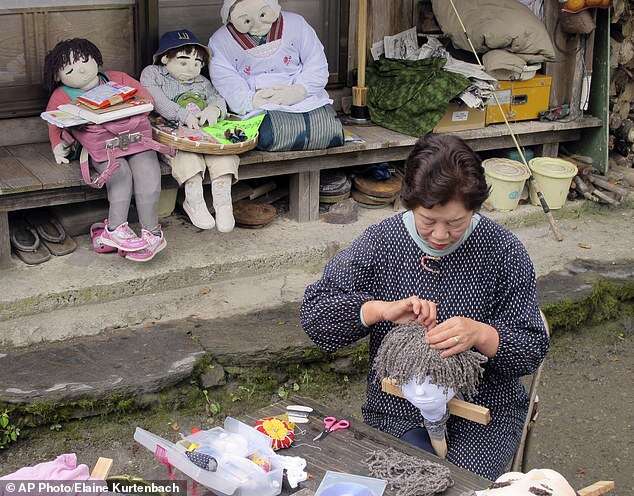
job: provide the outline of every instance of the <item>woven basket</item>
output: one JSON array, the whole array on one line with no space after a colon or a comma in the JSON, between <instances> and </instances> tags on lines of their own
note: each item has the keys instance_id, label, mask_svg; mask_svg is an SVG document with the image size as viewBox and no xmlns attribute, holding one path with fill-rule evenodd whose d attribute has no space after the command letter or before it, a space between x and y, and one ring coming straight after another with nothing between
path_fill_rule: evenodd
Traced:
<instances>
[{"instance_id":1,"label":"woven basket","mask_svg":"<svg viewBox=\"0 0 634 496\"><path fill-rule=\"evenodd\" d=\"M156 121L152 119L152 130L153 138L160 143L170 146L183 151L198 153L216 155L238 155L252 150L256 147L258 139L257 135L252 139L238 143L224 144L218 143L210 134L208 140L194 140L184 137L179 137L163 129L159 128Z\"/></svg>"}]
</instances>

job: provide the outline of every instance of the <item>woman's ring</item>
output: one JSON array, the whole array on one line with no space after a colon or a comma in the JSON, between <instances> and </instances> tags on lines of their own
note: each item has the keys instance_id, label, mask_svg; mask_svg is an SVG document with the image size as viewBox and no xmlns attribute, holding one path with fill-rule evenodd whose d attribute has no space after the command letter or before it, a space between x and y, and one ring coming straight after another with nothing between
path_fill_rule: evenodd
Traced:
<instances>
[{"instance_id":1,"label":"woman's ring","mask_svg":"<svg viewBox=\"0 0 634 496\"><path fill-rule=\"evenodd\" d=\"M454 336L453 338L456 344L459 344L461 341L461 337L459 336Z\"/></svg>"}]
</instances>

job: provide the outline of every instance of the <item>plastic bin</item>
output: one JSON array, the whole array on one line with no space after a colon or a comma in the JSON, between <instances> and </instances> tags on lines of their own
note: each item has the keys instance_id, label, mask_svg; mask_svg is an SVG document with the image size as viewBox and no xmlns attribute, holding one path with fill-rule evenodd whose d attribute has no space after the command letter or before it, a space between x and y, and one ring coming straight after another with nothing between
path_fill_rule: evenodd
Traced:
<instances>
[{"instance_id":1,"label":"plastic bin","mask_svg":"<svg viewBox=\"0 0 634 496\"><path fill-rule=\"evenodd\" d=\"M485 170L485 175L487 183L491 189L488 201L494 209L498 210L507 211L514 210L517 206L524 188L525 182L530 176L530 174L526 167L521 163L507 158L492 158L485 160L482 164Z\"/></svg>"},{"instance_id":2,"label":"plastic bin","mask_svg":"<svg viewBox=\"0 0 634 496\"><path fill-rule=\"evenodd\" d=\"M205 470L195 465L187 458L185 446L180 443L173 443L140 428L135 429L134 439L156 455L157 446L163 449L167 462L182 473L221 496L276 496L281 493L283 472L278 457L271 448L271 441L269 437L233 418L227 417L224 424L224 428L218 427L205 431L201 431L184 438L188 441L208 446L221 453L218 468L215 472ZM245 457L256 454L268 457L271 461L271 470L267 472Z\"/></svg>"},{"instance_id":3,"label":"plastic bin","mask_svg":"<svg viewBox=\"0 0 634 496\"><path fill-rule=\"evenodd\" d=\"M577 167L568 161L556 158L541 157L530 160L529 165L534 177L538 184L550 209L558 209L562 208L566 200L572 180L578 171ZM539 206L540 204L536 192L533 187L529 183L529 189L531 204Z\"/></svg>"}]
</instances>

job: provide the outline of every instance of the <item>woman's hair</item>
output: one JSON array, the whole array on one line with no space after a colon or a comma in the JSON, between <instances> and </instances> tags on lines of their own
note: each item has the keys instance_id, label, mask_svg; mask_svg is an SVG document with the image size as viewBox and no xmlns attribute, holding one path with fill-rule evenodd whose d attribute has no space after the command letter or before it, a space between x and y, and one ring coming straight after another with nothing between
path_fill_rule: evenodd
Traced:
<instances>
[{"instance_id":1,"label":"woman's hair","mask_svg":"<svg viewBox=\"0 0 634 496\"><path fill-rule=\"evenodd\" d=\"M188 55L195 53L195 56L201 58L203 61L203 67L209 63L209 56L208 52L201 47L197 45L192 44L174 48L167 51L160 55L157 59L157 65L164 65L161 60L163 56L167 56L168 60L176 57L179 53L184 52Z\"/></svg>"},{"instance_id":2,"label":"woman's hair","mask_svg":"<svg viewBox=\"0 0 634 496\"><path fill-rule=\"evenodd\" d=\"M420 206L429 209L437 205L443 205L453 200L461 201L467 210L478 211L489 195L489 188L486 183L481 159L462 139L449 135L427 134L419 139L407 159L404 182L401 194L403 204L410 210Z\"/></svg>"},{"instance_id":3,"label":"woman's hair","mask_svg":"<svg viewBox=\"0 0 634 496\"><path fill-rule=\"evenodd\" d=\"M93 43L86 39L80 38L65 40L58 42L55 47L47 53L44 63L43 83L48 91L52 93L60 84L57 79L57 75L60 70L67 65L71 64L80 59L87 61L91 56L99 66L103 66L103 58L101 52Z\"/></svg>"}]
</instances>

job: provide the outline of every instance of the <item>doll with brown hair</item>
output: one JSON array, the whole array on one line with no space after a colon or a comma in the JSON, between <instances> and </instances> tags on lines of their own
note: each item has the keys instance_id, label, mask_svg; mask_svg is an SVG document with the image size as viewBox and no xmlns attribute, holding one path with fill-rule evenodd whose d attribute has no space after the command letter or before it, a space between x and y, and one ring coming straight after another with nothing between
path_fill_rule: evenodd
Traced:
<instances>
[{"instance_id":1,"label":"doll with brown hair","mask_svg":"<svg viewBox=\"0 0 634 496\"><path fill-rule=\"evenodd\" d=\"M156 110L164 119L195 130L204 124L212 125L226 116L227 110L225 102L206 77L201 74L202 68L208 64L210 59L209 49L200 43L191 31L183 29L164 33L160 40L158 49L154 56L154 63L144 69L141 75L141 83L153 96ZM194 225L201 229L211 229L215 227L221 232L231 232L235 225L230 188L238 179L239 158L235 155L210 155L179 150L174 158L167 158L172 168L172 175L180 185L184 185L185 197L183 208ZM203 181L205 170L209 171L216 220L210 213L204 199L203 190Z\"/></svg>"},{"instance_id":2,"label":"doll with brown hair","mask_svg":"<svg viewBox=\"0 0 634 496\"><path fill-rule=\"evenodd\" d=\"M158 221L158 205L161 188L161 173L157 154L152 148L116 159L119 164L106 182L109 205L109 214L103 231L99 236L98 244L121 250L129 260L141 262L149 261L167 245ZM77 38L61 41L45 56L44 81L50 94L46 111L55 110L61 105L70 103L85 92L109 81L136 88L138 96L151 101L151 97L136 80L123 72L98 70L103 63L103 58L99 49L87 39ZM49 124L49 138L56 163L69 163L69 156L76 139L66 134L62 137L63 130ZM128 226L128 214L133 194L141 225L141 237ZM109 161L99 162L90 158L89 163L97 172L102 173L109 167Z\"/></svg>"}]
</instances>

